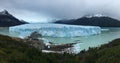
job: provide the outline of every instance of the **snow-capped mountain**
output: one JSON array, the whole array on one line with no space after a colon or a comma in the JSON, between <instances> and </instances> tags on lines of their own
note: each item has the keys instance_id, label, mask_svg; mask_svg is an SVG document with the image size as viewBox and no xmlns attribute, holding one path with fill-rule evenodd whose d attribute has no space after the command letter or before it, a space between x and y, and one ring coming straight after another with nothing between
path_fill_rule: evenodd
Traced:
<instances>
[{"instance_id":1,"label":"snow-capped mountain","mask_svg":"<svg viewBox=\"0 0 120 63\"><path fill-rule=\"evenodd\" d=\"M12 15L6 10L5 10L1 12L0 13L0 27L8 27L18 25L25 24L28 23L24 21L20 21L20 20L16 18Z\"/></svg>"},{"instance_id":2,"label":"snow-capped mountain","mask_svg":"<svg viewBox=\"0 0 120 63\"><path fill-rule=\"evenodd\" d=\"M9 14L7 10L3 10L5 11L1 11L0 14L1 15L12 15L10 14Z\"/></svg>"},{"instance_id":3,"label":"snow-capped mountain","mask_svg":"<svg viewBox=\"0 0 120 63\"><path fill-rule=\"evenodd\" d=\"M53 23L65 24L78 25L83 25L94 26L107 27L120 27L120 21L116 19L110 17L100 14L97 14L93 15L88 15L84 16L81 18L77 19L65 20L60 20Z\"/></svg>"}]
</instances>

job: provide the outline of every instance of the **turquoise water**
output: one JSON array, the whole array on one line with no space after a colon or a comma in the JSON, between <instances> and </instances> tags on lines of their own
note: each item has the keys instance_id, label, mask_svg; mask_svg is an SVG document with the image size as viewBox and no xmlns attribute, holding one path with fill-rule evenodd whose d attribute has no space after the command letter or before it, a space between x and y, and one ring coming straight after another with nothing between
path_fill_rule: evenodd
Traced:
<instances>
[{"instance_id":1,"label":"turquoise water","mask_svg":"<svg viewBox=\"0 0 120 63\"><path fill-rule=\"evenodd\" d=\"M57 44L74 43L72 42L80 42L79 46L80 48L80 50L87 49L90 47L94 47L99 46L102 44L105 44L117 38L120 38L120 28L101 28L104 29L110 29L105 31L104 32L103 30L101 34L89 36L81 37L66 38L59 38L47 37L43 37L49 40L51 42L53 42ZM3 27L1 30L0 28L0 34L8 35L11 36L18 37L19 35L19 33L14 33L16 32L11 33L13 32L9 33L9 32L10 31L5 29L5 31Z\"/></svg>"},{"instance_id":2,"label":"turquoise water","mask_svg":"<svg viewBox=\"0 0 120 63\"><path fill-rule=\"evenodd\" d=\"M59 44L64 43L69 43L76 42L80 42L80 44L79 45L81 50L86 49L88 49L90 47L96 47L101 45L104 44L108 43L113 40L117 38L120 38L120 28L101 28L104 29L110 29L106 31L102 31L102 33L97 35L83 37L79 37L69 38L59 38L45 37L45 38L52 42Z\"/></svg>"}]
</instances>

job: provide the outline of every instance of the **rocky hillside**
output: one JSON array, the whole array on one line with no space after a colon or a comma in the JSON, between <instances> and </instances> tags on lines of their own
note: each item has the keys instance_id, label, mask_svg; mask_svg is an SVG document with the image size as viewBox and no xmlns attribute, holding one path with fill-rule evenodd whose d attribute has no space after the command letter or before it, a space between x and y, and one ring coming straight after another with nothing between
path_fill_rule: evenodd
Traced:
<instances>
[{"instance_id":1,"label":"rocky hillside","mask_svg":"<svg viewBox=\"0 0 120 63\"><path fill-rule=\"evenodd\" d=\"M7 27L19 25L24 24L28 23L26 22L21 20L20 22L20 20L16 18L12 15L6 10L5 10L1 12L0 13L0 27Z\"/></svg>"}]
</instances>

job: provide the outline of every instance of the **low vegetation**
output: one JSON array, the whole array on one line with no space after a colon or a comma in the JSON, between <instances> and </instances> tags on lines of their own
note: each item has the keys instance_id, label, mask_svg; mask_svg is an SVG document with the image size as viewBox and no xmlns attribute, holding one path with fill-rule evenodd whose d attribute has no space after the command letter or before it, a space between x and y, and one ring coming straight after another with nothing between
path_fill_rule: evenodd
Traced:
<instances>
[{"instance_id":1,"label":"low vegetation","mask_svg":"<svg viewBox=\"0 0 120 63\"><path fill-rule=\"evenodd\" d=\"M78 54L71 54L63 53L65 54L49 53L42 53L40 50L33 47L24 42L17 41L11 38L12 37L4 36L0 35L0 63L120 63L120 53L119 55L120 51L120 39L117 39L112 41L108 44L102 45L101 47L89 48L89 50L87 51L84 50L82 51Z\"/></svg>"}]
</instances>

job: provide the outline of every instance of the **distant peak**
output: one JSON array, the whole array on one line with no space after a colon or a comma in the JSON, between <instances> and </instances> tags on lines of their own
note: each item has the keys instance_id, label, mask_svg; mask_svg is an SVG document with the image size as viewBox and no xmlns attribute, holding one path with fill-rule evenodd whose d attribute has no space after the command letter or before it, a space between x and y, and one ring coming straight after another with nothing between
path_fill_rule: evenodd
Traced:
<instances>
[{"instance_id":1,"label":"distant peak","mask_svg":"<svg viewBox=\"0 0 120 63\"><path fill-rule=\"evenodd\" d=\"M5 15L10 15L8 11L6 10L4 10L0 12L0 14Z\"/></svg>"},{"instance_id":2,"label":"distant peak","mask_svg":"<svg viewBox=\"0 0 120 63\"><path fill-rule=\"evenodd\" d=\"M94 14L90 15L85 15L84 17L88 18L97 17L105 17L105 15L101 14Z\"/></svg>"}]
</instances>

